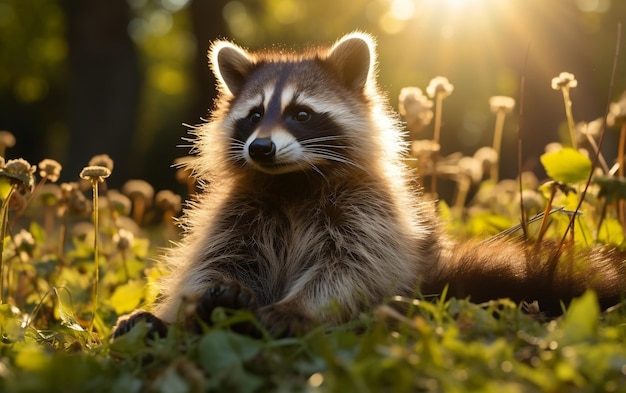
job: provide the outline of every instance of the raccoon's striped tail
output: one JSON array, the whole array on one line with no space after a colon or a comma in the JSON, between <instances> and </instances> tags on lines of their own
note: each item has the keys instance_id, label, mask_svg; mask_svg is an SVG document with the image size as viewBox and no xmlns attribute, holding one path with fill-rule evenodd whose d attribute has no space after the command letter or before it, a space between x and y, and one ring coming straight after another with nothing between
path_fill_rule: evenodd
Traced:
<instances>
[{"instance_id":1,"label":"raccoon's striped tail","mask_svg":"<svg viewBox=\"0 0 626 393\"><path fill-rule=\"evenodd\" d=\"M541 311L548 315L559 315L572 299L581 295L588 289L593 289L597 294L602 308L607 308L624 300L626 295L626 252L607 247L594 247L580 250L568 245L558 247L557 243L547 241L539 243L518 241L502 238L487 242L472 241L453 245L442 251L439 264L425 275L421 288L422 294L426 295L443 293L446 284L448 296L460 298L469 297L471 301L478 303L507 297L516 302L530 302L537 301Z\"/></svg>"}]
</instances>

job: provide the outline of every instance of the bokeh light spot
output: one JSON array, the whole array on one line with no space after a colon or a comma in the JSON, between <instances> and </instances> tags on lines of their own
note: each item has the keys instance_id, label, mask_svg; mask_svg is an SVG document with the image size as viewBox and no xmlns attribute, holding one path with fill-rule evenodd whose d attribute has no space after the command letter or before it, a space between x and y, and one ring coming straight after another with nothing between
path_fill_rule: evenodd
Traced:
<instances>
[{"instance_id":1,"label":"bokeh light spot","mask_svg":"<svg viewBox=\"0 0 626 393\"><path fill-rule=\"evenodd\" d=\"M610 8L611 4L611 0L576 0L576 3L579 9L584 12L591 12L602 13L607 12Z\"/></svg>"},{"instance_id":2,"label":"bokeh light spot","mask_svg":"<svg viewBox=\"0 0 626 393\"><path fill-rule=\"evenodd\" d=\"M250 37L254 32L254 22L247 10L244 4L238 1L231 1L224 6L223 11L223 15L231 31L236 31L238 36L245 38Z\"/></svg>"},{"instance_id":3,"label":"bokeh light spot","mask_svg":"<svg viewBox=\"0 0 626 393\"><path fill-rule=\"evenodd\" d=\"M302 14L301 5L296 4L293 0L278 0L273 8L273 12L274 16L279 23L286 24L291 24L299 20Z\"/></svg>"},{"instance_id":4,"label":"bokeh light spot","mask_svg":"<svg viewBox=\"0 0 626 393\"><path fill-rule=\"evenodd\" d=\"M42 99L47 94L48 88L48 83L43 79L39 77L29 76L22 77L17 80L14 86L14 94L19 101L25 103L32 103Z\"/></svg>"},{"instance_id":5,"label":"bokeh light spot","mask_svg":"<svg viewBox=\"0 0 626 393\"><path fill-rule=\"evenodd\" d=\"M391 16L398 20L409 20L414 16L415 12L415 5L413 0L394 0L391 4L390 11Z\"/></svg>"}]
</instances>

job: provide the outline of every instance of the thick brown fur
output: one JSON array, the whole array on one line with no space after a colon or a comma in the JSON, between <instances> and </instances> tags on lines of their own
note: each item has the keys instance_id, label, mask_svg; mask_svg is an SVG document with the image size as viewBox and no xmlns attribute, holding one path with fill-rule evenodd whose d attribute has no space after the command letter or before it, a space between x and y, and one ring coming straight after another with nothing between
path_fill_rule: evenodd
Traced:
<instances>
[{"instance_id":1,"label":"thick brown fur","mask_svg":"<svg viewBox=\"0 0 626 393\"><path fill-rule=\"evenodd\" d=\"M454 244L442 233L432 201L423 200L412 184L412 176L403 163L404 144L400 125L375 82L375 52L372 38L355 32L340 39L334 46L296 55L268 52L250 53L228 42L215 42L210 53L211 64L219 82L220 94L209 122L194 129L197 158L191 165L196 177L202 179L204 190L182 216L184 238L164 256L170 274L161 283L161 299L152 312L167 325L181 320L189 299L199 299L218 288L236 288L234 297L245 294L242 304L251 304L259 318L271 331L293 333L307 329L317 322L344 322L396 295L412 296L418 293L440 293L449 282L451 294L481 300L502 297L531 301L536 299L556 301L578 295L587 287L596 288L602 296L614 299L624 287L624 262L590 253L588 258L577 258L577 266L566 265L568 252L559 264L550 264L552 248L539 249L512 241ZM323 139L315 139L316 132L325 132Z\"/></svg>"}]
</instances>

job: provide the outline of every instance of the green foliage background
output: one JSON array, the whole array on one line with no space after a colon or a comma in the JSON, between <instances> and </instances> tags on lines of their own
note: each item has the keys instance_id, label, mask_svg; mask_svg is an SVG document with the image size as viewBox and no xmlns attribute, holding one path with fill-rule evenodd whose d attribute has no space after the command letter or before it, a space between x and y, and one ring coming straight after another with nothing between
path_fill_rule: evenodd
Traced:
<instances>
[{"instance_id":1,"label":"green foliage background","mask_svg":"<svg viewBox=\"0 0 626 393\"><path fill-rule=\"evenodd\" d=\"M59 201L47 203L45 198L33 200L5 241L4 254L16 281L9 287L11 302L0 306L0 392L115 391L125 392L250 391L422 391L465 392L626 391L626 315L622 305L601 313L591 291L573 303L561 319L545 321L542 315L505 300L478 305L459 299L392 299L391 305L403 305L404 313L385 305L342 327L322 327L302 337L286 339L252 339L229 331L230 324L253 317L247 313L218 310L214 316L216 325L196 337L173 328L163 340L145 342L145 324L112 344L107 341L116 316L155 301L151 283L162 274L152 258L178 234L155 206L139 221L110 201L100 209L100 288L97 313L91 326L94 267L93 229L89 213L55 217L51 231L44 218ZM611 4L608 12L590 12L588 1L486 0L459 12L446 2L412 0L412 13L389 13L407 2L384 0L329 1L265 0L253 1L107 0L111 10L128 13L126 23L111 29L111 36L129 40L140 78L136 111L129 115L134 126L121 143L132 147L125 162L121 157L107 183L111 190L131 177L145 178L158 189L175 184L171 160L187 153L173 148L186 133L180 123L197 123L211 105L212 83L207 78L205 54L209 40L226 36L249 48L271 45L286 49L331 42L343 33L361 28L378 36L381 84L395 106L401 86L425 86L434 75L446 75L456 86L455 94L446 99L442 152L472 151L490 141L492 128L486 98L496 94L519 96L521 75L526 73L525 166L545 178L539 159L546 143L559 140L563 130L562 101L549 87L550 78L564 70L575 72L581 84L573 93L576 120L590 120L604 114L616 23L626 11L624 2L604 0L596 4ZM105 93L109 102L133 96L125 89L82 96L70 88L78 77L72 62L81 58L72 41L74 23L98 21L72 11L82 10L80 0L0 0L0 127L15 133L18 142L7 158L24 157L33 163L47 156L63 162L65 181L77 181L78 169L87 164L81 154L116 153L87 145L78 150L70 146L77 132L92 136L97 124L121 114L93 104L94 115L83 122L72 120L77 99L86 102ZM439 207L451 233L461 235L494 234L516 223L519 212L514 197L485 181L478 186L471 210L460 212L442 202ZM576 243L583 248L598 243L624 247L624 234L614 203L624 195L621 178L597 178L576 228ZM561 191L569 186L579 190L589 163L577 155L578 171L554 156L544 156L545 171L560 184L543 186L538 213L547 201L574 211L578 196ZM507 123L502 157L514 157L518 119L514 113ZM555 214L545 236L558 239L569 225L569 216ZM129 248L121 248L115 238L123 228L138 234ZM22 250L14 240L22 228L33 236L34 246ZM615 82L615 98L626 86L626 75L619 73ZM517 166L503 163L503 179L517 176ZM62 226L73 229L59 248ZM601 209L602 196L610 195L608 212ZM106 54L106 39L92 47ZM95 76L107 74L107 67L96 68Z\"/></svg>"}]
</instances>

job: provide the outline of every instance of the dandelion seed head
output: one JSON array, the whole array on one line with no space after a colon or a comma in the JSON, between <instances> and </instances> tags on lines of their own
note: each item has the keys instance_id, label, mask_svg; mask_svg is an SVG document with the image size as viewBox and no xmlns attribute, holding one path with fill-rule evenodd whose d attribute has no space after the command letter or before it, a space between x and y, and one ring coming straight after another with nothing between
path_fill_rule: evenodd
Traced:
<instances>
[{"instance_id":1,"label":"dandelion seed head","mask_svg":"<svg viewBox=\"0 0 626 393\"><path fill-rule=\"evenodd\" d=\"M444 98L450 95L454 91L454 86L450 83L446 77L441 76L437 76L432 79L426 89L426 93L427 93L429 97L434 98L438 95L441 94Z\"/></svg>"},{"instance_id":2,"label":"dandelion seed head","mask_svg":"<svg viewBox=\"0 0 626 393\"><path fill-rule=\"evenodd\" d=\"M556 152L562 150L563 148L562 144L557 142L552 142L545 145L544 150L545 154L546 153Z\"/></svg>"},{"instance_id":3,"label":"dandelion seed head","mask_svg":"<svg viewBox=\"0 0 626 393\"><path fill-rule=\"evenodd\" d=\"M577 87L577 81L575 78L574 74L567 72L562 72L556 77L552 78L551 85L552 89L556 90L560 90L564 88L573 88Z\"/></svg>"},{"instance_id":4,"label":"dandelion seed head","mask_svg":"<svg viewBox=\"0 0 626 393\"><path fill-rule=\"evenodd\" d=\"M19 184L22 191L31 191L34 185L34 174L36 170L36 167L32 165L27 161L21 158L8 160L0 170L0 176L4 176L10 178L12 182L16 182Z\"/></svg>"},{"instance_id":5,"label":"dandelion seed head","mask_svg":"<svg viewBox=\"0 0 626 393\"><path fill-rule=\"evenodd\" d=\"M126 216L130 213L132 204L130 199L125 195L116 190L108 190L107 193L107 197L111 205L111 209L115 211L122 216Z\"/></svg>"},{"instance_id":6,"label":"dandelion seed head","mask_svg":"<svg viewBox=\"0 0 626 393\"><path fill-rule=\"evenodd\" d=\"M55 160L51 159L44 159L38 164L39 172L40 177L44 178L54 183L59 179L62 167L60 163Z\"/></svg>"},{"instance_id":7,"label":"dandelion seed head","mask_svg":"<svg viewBox=\"0 0 626 393\"><path fill-rule=\"evenodd\" d=\"M610 109L609 114L607 118L607 123L609 126L613 126L617 124L623 124L626 120L626 91L622 93L620 99L616 102L612 102L610 105Z\"/></svg>"},{"instance_id":8,"label":"dandelion seed head","mask_svg":"<svg viewBox=\"0 0 626 393\"><path fill-rule=\"evenodd\" d=\"M582 141L586 140L586 135L593 137L597 137L600 133L602 122L602 118L589 122L581 122L577 123L575 127L577 135L581 138L578 138Z\"/></svg>"},{"instance_id":9,"label":"dandelion seed head","mask_svg":"<svg viewBox=\"0 0 626 393\"><path fill-rule=\"evenodd\" d=\"M485 146L480 148L475 152L473 156L476 161L481 165L483 173L489 173L494 166L498 164L499 159L498 154L495 149L489 146Z\"/></svg>"},{"instance_id":10,"label":"dandelion seed head","mask_svg":"<svg viewBox=\"0 0 626 393\"><path fill-rule=\"evenodd\" d=\"M35 249L36 242L33 236L28 230L22 229L18 233L14 235L13 240L16 246L19 251L23 251L29 254Z\"/></svg>"},{"instance_id":11,"label":"dandelion seed head","mask_svg":"<svg viewBox=\"0 0 626 393\"><path fill-rule=\"evenodd\" d=\"M5 130L0 130L0 145L11 148L11 147L15 146L16 140L15 136L10 132Z\"/></svg>"},{"instance_id":12,"label":"dandelion seed head","mask_svg":"<svg viewBox=\"0 0 626 393\"><path fill-rule=\"evenodd\" d=\"M488 165L492 165L498 162L498 154L494 148L487 146L479 148L473 155L475 159L483 164L483 166Z\"/></svg>"},{"instance_id":13,"label":"dandelion seed head","mask_svg":"<svg viewBox=\"0 0 626 393\"><path fill-rule=\"evenodd\" d=\"M181 196L176 194L170 190L161 190L156 194L155 198L155 202L156 206L165 211L172 211L176 213L180 212L182 207L182 200Z\"/></svg>"},{"instance_id":14,"label":"dandelion seed head","mask_svg":"<svg viewBox=\"0 0 626 393\"><path fill-rule=\"evenodd\" d=\"M135 238L134 234L130 231L124 229L120 229L117 233L113 235L113 241L116 246L119 250L125 250L129 249L133 247Z\"/></svg>"},{"instance_id":15,"label":"dandelion seed head","mask_svg":"<svg viewBox=\"0 0 626 393\"><path fill-rule=\"evenodd\" d=\"M96 181L102 183L104 179L109 177L112 171L106 167L102 166L95 165L91 166L84 167L80 174L80 178L85 180Z\"/></svg>"},{"instance_id":16,"label":"dandelion seed head","mask_svg":"<svg viewBox=\"0 0 626 393\"><path fill-rule=\"evenodd\" d=\"M399 113L405 118L409 130L416 133L428 125L429 125L433 117L433 110L432 112L433 103L428 97L423 94L422 90L416 87L406 87L401 89L399 97Z\"/></svg>"},{"instance_id":17,"label":"dandelion seed head","mask_svg":"<svg viewBox=\"0 0 626 393\"><path fill-rule=\"evenodd\" d=\"M72 226L71 231L72 237L85 241L91 236L93 236L94 230L94 225L90 222L83 221L79 222Z\"/></svg>"},{"instance_id":18,"label":"dandelion seed head","mask_svg":"<svg viewBox=\"0 0 626 393\"><path fill-rule=\"evenodd\" d=\"M68 182L66 183L61 183L60 185L60 189L63 197L66 197L70 195L74 192L79 189L78 183L76 182Z\"/></svg>"},{"instance_id":19,"label":"dandelion seed head","mask_svg":"<svg viewBox=\"0 0 626 393\"><path fill-rule=\"evenodd\" d=\"M101 155L96 155L91 158L88 164L88 166L99 166L107 168L112 172L114 167L114 163L110 156L106 154L99 154Z\"/></svg>"},{"instance_id":20,"label":"dandelion seed head","mask_svg":"<svg viewBox=\"0 0 626 393\"><path fill-rule=\"evenodd\" d=\"M495 113L499 112L510 113L515 106L515 99L511 97L505 96L493 96L489 98L489 103L491 111Z\"/></svg>"},{"instance_id":21,"label":"dandelion seed head","mask_svg":"<svg viewBox=\"0 0 626 393\"><path fill-rule=\"evenodd\" d=\"M483 168L482 163L472 157L466 156L459 159L458 164L459 170L461 174L470 178L473 183L478 183L482 179L483 173Z\"/></svg>"},{"instance_id":22,"label":"dandelion seed head","mask_svg":"<svg viewBox=\"0 0 626 393\"><path fill-rule=\"evenodd\" d=\"M127 181L122 188L122 193L126 195L131 198L137 197L141 197L147 201L152 201L154 194L154 187L147 182L143 180L137 179L133 179Z\"/></svg>"}]
</instances>

